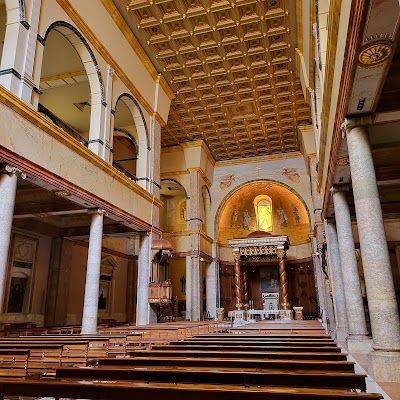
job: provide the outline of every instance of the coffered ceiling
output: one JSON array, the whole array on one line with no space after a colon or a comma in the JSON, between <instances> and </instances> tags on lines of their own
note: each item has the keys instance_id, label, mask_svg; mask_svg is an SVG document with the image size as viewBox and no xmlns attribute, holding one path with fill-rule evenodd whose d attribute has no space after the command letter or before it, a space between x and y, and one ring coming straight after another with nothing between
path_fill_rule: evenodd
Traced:
<instances>
[{"instance_id":1,"label":"coffered ceiling","mask_svg":"<svg viewBox=\"0 0 400 400\"><path fill-rule=\"evenodd\" d=\"M310 124L310 110L304 99L299 79L295 74L294 50L297 44L295 4L293 0L134 0L123 0L128 11L123 14L128 23L175 92L176 96L172 103L168 121L162 132L162 146L170 146L193 140L205 140L215 160L222 160L297 151L299 147L297 125ZM114 0L117 6L120 1Z\"/></svg>"}]
</instances>

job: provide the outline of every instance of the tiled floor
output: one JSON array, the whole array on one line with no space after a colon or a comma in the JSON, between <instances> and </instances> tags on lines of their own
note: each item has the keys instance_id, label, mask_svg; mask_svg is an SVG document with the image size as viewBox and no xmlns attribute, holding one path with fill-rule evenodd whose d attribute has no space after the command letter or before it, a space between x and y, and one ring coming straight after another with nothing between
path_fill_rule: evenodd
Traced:
<instances>
[{"instance_id":1,"label":"tiled floor","mask_svg":"<svg viewBox=\"0 0 400 400\"><path fill-rule=\"evenodd\" d=\"M377 383L385 392L390 398L392 400L400 400L400 383L386 382L377 382ZM352 355L357 363L367 372L367 355L365 354L352 354Z\"/></svg>"}]
</instances>

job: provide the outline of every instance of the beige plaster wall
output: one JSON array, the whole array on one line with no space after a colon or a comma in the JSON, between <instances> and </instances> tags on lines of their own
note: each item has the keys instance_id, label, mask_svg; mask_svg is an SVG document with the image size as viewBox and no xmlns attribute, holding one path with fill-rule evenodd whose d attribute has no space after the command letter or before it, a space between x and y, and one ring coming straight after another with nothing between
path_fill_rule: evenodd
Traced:
<instances>
[{"instance_id":1,"label":"beige plaster wall","mask_svg":"<svg viewBox=\"0 0 400 400\"><path fill-rule=\"evenodd\" d=\"M38 244L36 252L36 256L33 273L33 284L31 287L31 306L28 314L20 313L5 313L1 315L0 320L2 322L16 322L20 323L27 322L33 322L39 326L43 325L44 319L44 310L47 291L47 286L52 239L51 237L36 234L34 235L30 232L18 229L12 230L19 235L26 236L30 238L34 238L38 240ZM5 301L5 307L7 307L8 301L8 297ZM10 282L9 280L6 284L7 286L7 293Z\"/></svg>"},{"instance_id":2,"label":"beige plaster wall","mask_svg":"<svg viewBox=\"0 0 400 400\"><path fill-rule=\"evenodd\" d=\"M81 323L82 317L84 296L84 292L86 276L86 266L88 249L84 246L74 245L72 249L71 262L71 269L68 301L67 314L67 324L77 324ZM114 284L112 297L111 301L110 312L99 312L99 318L113 318L124 322L126 318L126 296L127 274L127 260L119 257L113 256L118 266L114 271L113 280ZM108 254L102 254L103 259Z\"/></svg>"},{"instance_id":3,"label":"beige plaster wall","mask_svg":"<svg viewBox=\"0 0 400 400\"><path fill-rule=\"evenodd\" d=\"M49 269L49 265L51 252L52 238L47 236L39 235L39 245L36 262L35 270L35 280L33 296L32 307L31 312L35 314L43 314L44 312L45 303L47 290L47 285Z\"/></svg>"},{"instance_id":4,"label":"beige plaster wall","mask_svg":"<svg viewBox=\"0 0 400 400\"><path fill-rule=\"evenodd\" d=\"M6 21L6 11L5 6L6 5L2 4L0 6L0 61L3 51L4 39L5 35Z\"/></svg>"},{"instance_id":5,"label":"beige plaster wall","mask_svg":"<svg viewBox=\"0 0 400 400\"><path fill-rule=\"evenodd\" d=\"M338 36L337 41L338 45L336 51L336 55L334 65L335 67L332 81L329 86L331 90L325 91L324 92L323 104L325 104L325 97L329 96L331 100L329 109L323 109L321 113L329 116L327 126L323 131L328 132L325 144L322 136L321 139L320 153L319 169L323 168L321 192L322 197L324 198L326 181L332 143L332 136L335 120L336 111L338 100L338 95L340 88L340 83L342 72L342 67L344 59L345 47L346 40L349 23L350 15L351 2L347 1L341 1L341 7ZM325 70L324 74L327 75L328 71ZM323 151L325 152L323 156Z\"/></svg>"},{"instance_id":6,"label":"beige plaster wall","mask_svg":"<svg viewBox=\"0 0 400 400\"><path fill-rule=\"evenodd\" d=\"M187 218L187 209L184 214L183 207L187 206L186 205L186 198L183 196L163 196L164 207L160 213L163 214L164 226L164 232L174 232L181 231L186 229L186 222L185 217Z\"/></svg>"},{"instance_id":7,"label":"beige plaster wall","mask_svg":"<svg viewBox=\"0 0 400 400\"><path fill-rule=\"evenodd\" d=\"M178 300L182 301L186 300L186 294L181 292L181 282L180 280L182 276L186 276L186 258L184 257L182 258L171 258L169 264L169 277L172 283L172 295L178 297Z\"/></svg>"}]
</instances>

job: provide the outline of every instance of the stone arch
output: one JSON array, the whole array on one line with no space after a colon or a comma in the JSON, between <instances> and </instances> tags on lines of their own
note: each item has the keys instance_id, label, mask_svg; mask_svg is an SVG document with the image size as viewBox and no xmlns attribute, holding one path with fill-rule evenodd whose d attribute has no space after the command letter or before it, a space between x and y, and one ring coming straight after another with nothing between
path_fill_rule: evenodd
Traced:
<instances>
[{"instance_id":1,"label":"stone arch","mask_svg":"<svg viewBox=\"0 0 400 400\"><path fill-rule=\"evenodd\" d=\"M171 178L165 178L161 179L161 187L160 194L165 206L160 213L162 224L162 230L165 232L171 232L186 229L188 220L188 199L189 201L188 192L181 182Z\"/></svg>"},{"instance_id":2,"label":"stone arch","mask_svg":"<svg viewBox=\"0 0 400 400\"><path fill-rule=\"evenodd\" d=\"M143 112L137 100L129 93L121 93L118 97L114 104L113 111L114 116L118 103L121 101L127 106L133 119L137 136L137 152L136 175L141 185L145 188L146 184L145 178L148 178L148 165L150 157L150 146L148 129Z\"/></svg>"},{"instance_id":3,"label":"stone arch","mask_svg":"<svg viewBox=\"0 0 400 400\"><path fill-rule=\"evenodd\" d=\"M43 74L43 66L48 65L45 60L46 52L46 43L50 35L54 32L63 37L63 41L69 43L80 61L81 67L87 80L87 84L86 88L82 79L74 83L84 85L76 89L71 88L63 89L69 91L68 100L73 100L64 106L72 104L78 108L80 112L86 112L90 109L90 114L85 117L75 112L70 113L64 116L64 108L60 107L58 111L61 115L52 115L51 109L40 107L39 111L49 116L50 119L88 147L99 156L103 157L104 127L104 114L107 105L104 100L104 85L99 66L93 51L85 38L79 31L79 30L69 23L64 21L55 21L48 26L45 35L41 40L42 46L42 55L38 54L40 74L36 77L40 82ZM70 129L69 124L75 125L76 122L80 128ZM49 100L49 104L57 104L57 102ZM59 97L65 102L67 98L64 96ZM65 87L69 87L70 82L65 81L66 85ZM58 66L57 61L52 60L53 64ZM63 64L59 64L61 71ZM64 117L68 121L63 121ZM74 92L73 96L70 92Z\"/></svg>"},{"instance_id":4,"label":"stone arch","mask_svg":"<svg viewBox=\"0 0 400 400\"><path fill-rule=\"evenodd\" d=\"M145 139L148 151L150 146L148 130L146 121L142 110L138 102L131 94L127 93L121 93L115 102L113 109L114 113L117 105L120 100L124 101L130 110L133 118L137 127L141 127L138 130L139 141Z\"/></svg>"},{"instance_id":5,"label":"stone arch","mask_svg":"<svg viewBox=\"0 0 400 400\"><path fill-rule=\"evenodd\" d=\"M214 238L218 238L218 223L221 212L227 201L233 194L247 186L251 185L258 182L273 183L281 186L293 193L300 201L304 207L306 211L308 219L308 222L310 233L312 229L311 215L307 204L301 195L294 189L290 186L282 182L276 180L262 179L257 179L255 180L248 181L240 185L233 189L228 193L226 195L222 200L219 205L216 211L214 222Z\"/></svg>"},{"instance_id":6,"label":"stone arch","mask_svg":"<svg viewBox=\"0 0 400 400\"><path fill-rule=\"evenodd\" d=\"M69 23L64 21L54 21L47 29L44 38L44 46L49 33L54 29L60 33L68 40L75 49L81 59L89 79L90 88L93 102L93 96L97 94L99 96L102 103L104 102L104 84L98 63L92 50L84 36L79 31L79 30Z\"/></svg>"}]
</instances>

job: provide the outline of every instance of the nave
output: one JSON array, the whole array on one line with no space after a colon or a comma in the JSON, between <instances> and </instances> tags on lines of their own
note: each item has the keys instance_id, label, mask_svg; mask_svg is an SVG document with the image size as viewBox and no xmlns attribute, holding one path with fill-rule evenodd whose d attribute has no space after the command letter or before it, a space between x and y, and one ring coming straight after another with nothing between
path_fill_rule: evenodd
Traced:
<instances>
[{"instance_id":1,"label":"nave","mask_svg":"<svg viewBox=\"0 0 400 400\"><path fill-rule=\"evenodd\" d=\"M211 400L241 399L380 399L385 398L380 394L366 392L366 375L354 373L355 362L347 361L347 355L325 331L319 321L267 321L240 327L232 327L226 323L206 322L189 323L185 322L140 327L128 326L100 327L105 333L94 335L82 335L48 332L42 333L36 328L14 333L13 337L1 338L0 343L0 392L3 399L22 398L115 399L125 399L137 396L147 399L162 395L164 399L201 399L205 396Z\"/></svg>"}]
</instances>

